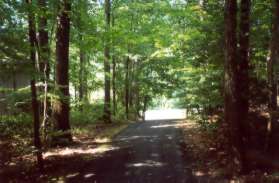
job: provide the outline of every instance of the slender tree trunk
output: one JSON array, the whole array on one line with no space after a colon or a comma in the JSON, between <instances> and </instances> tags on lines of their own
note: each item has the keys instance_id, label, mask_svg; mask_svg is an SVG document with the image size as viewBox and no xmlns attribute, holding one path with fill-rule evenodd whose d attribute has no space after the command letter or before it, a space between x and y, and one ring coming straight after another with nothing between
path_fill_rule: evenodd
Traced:
<instances>
[{"instance_id":1,"label":"slender tree trunk","mask_svg":"<svg viewBox=\"0 0 279 183\"><path fill-rule=\"evenodd\" d=\"M68 75L69 67L69 45L70 23L70 19L69 15L71 8L70 0L63 0L61 3L61 9L60 13L58 17L58 22L56 36L56 86L58 90L60 97L56 102L54 112L54 116L56 120L56 126L57 130L61 130L65 133L59 137L61 138L65 138L72 142L72 136L70 131L69 114L70 109L69 104L69 73Z\"/></svg>"},{"instance_id":2,"label":"slender tree trunk","mask_svg":"<svg viewBox=\"0 0 279 183\"><path fill-rule=\"evenodd\" d=\"M85 58L85 54L82 47L81 46L80 44L80 61L79 76L79 100L82 101L84 96L84 66ZM80 36L80 40L82 40L82 36Z\"/></svg>"},{"instance_id":3,"label":"slender tree trunk","mask_svg":"<svg viewBox=\"0 0 279 183\"><path fill-rule=\"evenodd\" d=\"M110 84L111 80L110 71L110 39L108 34L110 30L110 18L111 4L110 0L105 0L105 13L106 31L107 34L105 38L104 58L104 62L105 80L105 89L104 108L104 121L107 123L111 123L111 104L110 99L111 101L110 92L111 88Z\"/></svg>"},{"instance_id":4,"label":"slender tree trunk","mask_svg":"<svg viewBox=\"0 0 279 183\"><path fill-rule=\"evenodd\" d=\"M77 87L74 83L74 98L76 102L78 100Z\"/></svg>"},{"instance_id":5,"label":"slender tree trunk","mask_svg":"<svg viewBox=\"0 0 279 183\"><path fill-rule=\"evenodd\" d=\"M149 100L149 96L145 95L143 101L143 115L142 113L143 117L143 121L145 121L145 114L147 110L148 105L147 107Z\"/></svg>"},{"instance_id":6,"label":"slender tree trunk","mask_svg":"<svg viewBox=\"0 0 279 183\"><path fill-rule=\"evenodd\" d=\"M140 65L139 60L135 65L135 83L134 90L135 102L136 118L140 118L141 117L140 112L140 89L139 74L140 74L139 71L139 63Z\"/></svg>"},{"instance_id":7,"label":"slender tree trunk","mask_svg":"<svg viewBox=\"0 0 279 183\"><path fill-rule=\"evenodd\" d=\"M39 40L40 58L40 72L43 76L44 87L44 91L43 112L43 116L44 114L43 122L43 126L44 138L46 141L47 132L48 120L51 114L50 103L49 99L47 95L48 95L49 86L48 86L50 70L49 57L49 46L48 42L49 40L47 28L47 22L46 13L47 9L46 2L45 0L39 0L38 3L39 8L40 6L41 11L39 19Z\"/></svg>"},{"instance_id":8,"label":"slender tree trunk","mask_svg":"<svg viewBox=\"0 0 279 183\"><path fill-rule=\"evenodd\" d=\"M133 111L134 107L134 96L135 98L134 94L135 96L134 85L134 76L135 64L134 60L131 59L130 61L129 76L129 106L130 110L132 108Z\"/></svg>"},{"instance_id":9,"label":"slender tree trunk","mask_svg":"<svg viewBox=\"0 0 279 183\"><path fill-rule=\"evenodd\" d=\"M78 32L79 42L79 62L80 60L79 69L79 101L81 102L83 100L84 94L84 70L85 54L83 46L83 34L82 36L83 29L81 16L81 12L78 12L77 29L78 27L79 34ZM80 109L82 110L82 106ZM82 11L81 9L80 11Z\"/></svg>"},{"instance_id":10,"label":"slender tree trunk","mask_svg":"<svg viewBox=\"0 0 279 183\"><path fill-rule=\"evenodd\" d=\"M40 58L41 56L39 65L40 71L41 73L46 75L47 79L49 79L50 68L49 65L49 47L48 42L49 40L47 28L47 21L46 14L47 10L46 1L44 0L38 0L38 5L40 9L41 13L39 15L39 26L38 24L39 31L38 29L39 35L39 40L40 56Z\"/></svg>"},{"instance_id":11,"label":"slender tree trunk","mask_svg":"<svg viewBox=\"0 0 279 183\"><path fill-rule=\"evenodd\" d=\"M129 119L129 101L130 97L129 96L130 92L129 87L129 70L130 60L129 55L126 60L125 69L125 105L126 119Z\"/></svg>"},{"instance_id":12,"label":"slender tree trunk","mask_svg":"<svg viewBox=\"0 0 279 183\"><path fill-rule=\"evenodd\" d=\"M36 153L38 165L40 171L43 171L43 160L41 146L40 134L39 130L40 128L39 109L39 105L37 100L36 85L35 76L33 75L31 80L30 83L31 87L32 107L33 112L34 130L34 145L36 149ZM29 32L30 52L30 59L32 63L32 65L35 71L36 56L35 49L36 37L36 33L34 20L35 20L33 13L29 10L28 16ZM31 5L32 1L30 0L26 0L27 4Z\"/></svg>"},{"instance_id":13,"label":"slender tree trunk","mask_svg":"<svg viewBox=\"0 0 279 183\"><path fill-rule=\"evenodd\" d=\"M32 79L30 83L31 87L32 105L33 112L34 130L34 145L36 149L36 153L38 165L39 170L43 172L44 166L42 152L42 146L40 136L40 125L39 108L39 104L37 98L35 79Z\"/></svg>"},{"instance_id":14,"label":"slender tree trunk","mask_svg":"<svg viewBox=\"0 0 279 183\"><path fill-rule=\"evenodd\" d=\"M112 95L113 103L113 115L115 116L117 111L117 107L116 94L116 55L114 47L114 41L112 41L113 52L112 61L112 93L113 97ZM113 14L113 10L111 14L112 17L111 24L113 28L115 25L115 18Z\"/></svg>"},{"instance_id":15,"label":"slender tree trunk","mask_svg":"<svg viewBox=\"0 0 279 183\"><path fill-rule=\"evenodd\" d=\"M88 99L88 82L87 84L88 80L88 70L85 68L88 68L89 58L89 56L87 55L85 55L84 71L84 82L83 80L84 84L84 97L87 103Z\"/></svg>"},{"instance_id":16,"label":"slender tree trunk","mask_svg":"<svg viewBox=\"0 0 279 183\"><path fill-rule=\"evenodd\" d=\"M226 45L225 52L225 76L224 80L225 102L225 120L228 125L230 134L229 132L230 137L229 137L232 156L233 161L232 162L232 167L231 167L233 171L241 171L242 167L243 150L243 146L241 134L240 135L239 115L237 107L237 96L238 98L236 86L237 82L236 76L237 74L237 41L236 37L237 21L237 0L226 0L225 3L225 47Z\"/></svg>"},{"instance_id":17,"label":"slender tree trunk","mask_svg":"<svg viewBox=\"0 0 279 183\"><path fill-rule=\"evenodd\" d=\"M117 108L116 95L116 59L115 54L112 59L113 65L112 81L113 97L113 115L116 115Z\"/></svg>"}]
</instances>

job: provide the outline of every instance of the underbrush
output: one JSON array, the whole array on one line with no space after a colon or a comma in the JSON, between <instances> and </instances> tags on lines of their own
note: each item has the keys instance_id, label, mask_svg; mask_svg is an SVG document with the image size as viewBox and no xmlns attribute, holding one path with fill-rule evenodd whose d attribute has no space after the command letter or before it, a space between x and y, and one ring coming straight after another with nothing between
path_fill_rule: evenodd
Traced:
<instances>
[{"instance_id":1,"label":"underbrush","mask_svg":"<svg viewBox=\"0 0 279 183\"><path fill-rule=\"evenodd\" d=\"M12 137L16 136L27 137L29 136L30 137L32 130L32 119L31 115L24 113L20 113L22 114L14 115L1 115L0 118L0 137Z\"/></svg>"},{"instance_id":2,"label":"underbrush","mask_svg":"<svg viewBox=\"0 0 279 183\"><path fill-rule=\"evenodd\" d=\"M84 126L99 122L102 122L103 110L103 104L86 104L81 106L75 107L73 107L70 114L70 118L71 124L73 127L78 126Z\"/></svg>"},{"instance_id":3,"label":"underbrush","mask_svg":"<svg viewBox=\"0 0 279 183\"><path fill-rule=\"evenodd\" d=\"M19 114L11 113L8 115L0 115L0 139L10 140L16 142L21 142L18 144L31 144L33 135L33 118L30 113L20 112ZM87 104L82 106L82 108L74 106L72 107L70 115L70 119L71 129L73 134L90 134L94 128L97 134L100 129L106 126L112 126L107 124L104 124L102 119L103 115L103 103L99 104ZM121 125L125 123L122 116L113 116L113 124Z\"/></svg>"},{"instance_id":4,"label":"underbrush","mask_svg":"<svg viewBox=\"0 0 279 183\"><path fill-rule=\"evenodd\" d=\"M31 116L25 113L21 113L23 114L13 115L4 115L0 116L0 168L9 164L13 163L25 155L28 154L32 153L33 149L32 142L32 120Z\"/></svg>"},{"instance_id":5,"label":"underbrush","mask_svg":"<svg viewBox=\"0 0 279 183\"><path fill-rule=\"evenodd\" d=\"M21 112L17 114L9 111L9 115L0 115L0 169L11 164L19 164L26 157L34 159L33 153L34 151L33 138L33 118L31 114L25 112ZM82 141L82 139L87 139L91 141L95 139L100 139L108 141L115 135L127 126L128 122L127 124L125 121L113 118L113 123L109 124L105 124L102 120L103 112L103 104L87 104L82 106L82 111L80 107L72 106L70 116L71 131L74 139L74 143ZM43 137L41 136L43 147L43 151L46 152L51 149L56 149L54 148L50 148L48 141L43 141ZM53 131L52 130L47 133L51 135ZM43 130L41 128L41 135Z\"/></svg>"},{"instance_id":6,"label":"underbrush","mask_svg":"<svg viewBox=\"0 0 279 183\"><path fill-rule=\"evenodd\" d=\"M94 124L99 123L103 123L103 113L104 105L102 102L98 102L93 104L89 103L77 103L74 105L72 105L70 116L71 125L75 127L85 126ZM125 109L123 106L119 105L117 110L117 114L115 115L112 114L112 122L119 123L119 122L123 122L126 116L125 115ZM110 112L113 113L113 111Z\"/></svg>"},{"instance_id":7,"label":"underbrush","mask_svg":"<svg viewBox=\"0 0 279 183\"><path fill-rule=\"evenodd\" d=\"M46 174L52 174L57 164L64 162L64 167L70 167L75 164L74 159L79 159L79 164L83 165L87 162L81 160L94 157L93 155L88 156L85 152L98 152L106 148L105 145L109 144L114 136L128 126L128 123L124 121L114 119L113 123L109 124L102 123L102 113L103 107L101 105L91 105L83 106L83 110L80 111L79 108L72 107L71 112L71 130L74 142L67 145L67 147L60 146L54 147L50 147L44 142L43 154L46 167ZM0 116L0 182L2 181L2 177L6 177L3 180L12 180L10 179L18 180L27 179L29 183L33 176L37 178L40 176L36 170L36 160L34 155L33 140L33 122L31 114L21 112L23 113L16 115L4 115ZM70 155L65 155L65 153L71 151ZM66 168L60 168L63 170Z\"/></svg>"}]
</instances>

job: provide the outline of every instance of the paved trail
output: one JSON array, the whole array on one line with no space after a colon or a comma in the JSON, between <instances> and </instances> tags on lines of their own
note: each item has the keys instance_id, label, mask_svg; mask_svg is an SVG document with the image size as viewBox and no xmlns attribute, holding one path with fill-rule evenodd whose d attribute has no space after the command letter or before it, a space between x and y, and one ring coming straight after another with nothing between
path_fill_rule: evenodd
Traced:
<instances>
[{"instance_id":1,"label":"paved trail","mask_svg":"<svg viewBox=\"0 0 279 183\"><path fill-rule=\"evenodd\" d=\"M113 143L115 149L104 154L96 159L81 170L78 176L68 179L67 182L119 183L188 183L197 182L193 175L189 166L191 162L184 151L185 147L181 130L177 127L182 123L174 120L161 120L159 121L155 121L139 122L131 125L116 137Z\"/></svg>"}]
</instances>

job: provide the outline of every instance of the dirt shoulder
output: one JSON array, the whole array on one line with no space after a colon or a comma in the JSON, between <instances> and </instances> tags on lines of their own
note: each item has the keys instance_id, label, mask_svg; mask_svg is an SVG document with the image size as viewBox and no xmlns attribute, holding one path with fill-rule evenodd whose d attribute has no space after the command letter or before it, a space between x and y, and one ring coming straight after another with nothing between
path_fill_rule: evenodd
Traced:
<instances>
[{"instance_id":1,"label":"dirt shoulder","mask_svg":"<svg viewBox=\"0 0 279 183\"><path fill-rule=\"evenodd\" d=\"M251 170L249 174L240 176L233 175L230 171L228 166L230 162L228 153L224 150L227 143L225 139L222 135L223 134L222 129L215 129L215 132L209 130L205 130L197 123L188 119L182 127L185 139L187 151L190 151L193 159L192 167L193 173L195 176L203 178L212 182L247 182L256 183L275 182L279 182L279 173L275 170L270 170L266 171L265 169L257 168Z\"/></svg>"},{"instance_id":2,"label":"dirt shoulder","mask_svg":"<svg viewBox=\"0 0 279 183\"><path fill-rule=\"evenodd\" d=\"M186 121L183 127L184 136L188 151L190 151L193 159L194 159L192 166L193 171L196 176L215 178L221 179L225 179L227 173L225 168L226 164L226 153L218 148L217 142L215 142L214 135L209 132L202 130L198 124L192 121Z\"/></svg>"}]
</instances>

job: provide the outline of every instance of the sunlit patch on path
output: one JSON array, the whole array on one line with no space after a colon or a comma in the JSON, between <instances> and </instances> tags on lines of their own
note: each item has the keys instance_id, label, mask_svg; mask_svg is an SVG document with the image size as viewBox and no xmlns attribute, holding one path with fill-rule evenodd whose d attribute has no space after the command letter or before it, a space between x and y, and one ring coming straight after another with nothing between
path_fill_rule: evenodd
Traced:
<instances>
[{"instance_id":1,"label":"sunlit patch on path","mask_svg":"<svg viewBox=\"0 0 279 183\"><path fill-rule=\"evenodd\" d=\"M46 158L52 156L64 156L78 154L97 154L118 149L118 147L114 147L109 145L103 145L99 147L89 148L75 148L77 147L70 148L62 148L54 151L50 151L43 154L44 158Z\"/></svg>"},{"instance_id":2,"label":"sunlit patch on path","mask_svg":"<svg viewBox=\"0 0 279 183\"><path fill-rule=\"evenodd\" d=\"M164 163L151 160L147 160L143 162L134 163L126 165L128 167L161 167L167 165Z\"/></svg>"},{"instance_id":3,"label":"sunlit patch on path","mask_svg":"<svg viewBox=\"0 0 279 183\"><path fill-rule=\"evenodd\" d=\"M159 109L155 110L150 110L146 111L145 115L145 119L148 120L160 120L177 119L185 119L186 117L186 110L184 109Z\"/></svg>"}]
</instances>

